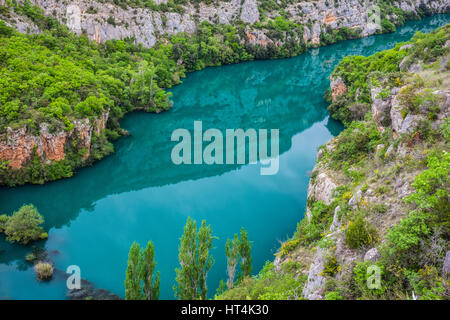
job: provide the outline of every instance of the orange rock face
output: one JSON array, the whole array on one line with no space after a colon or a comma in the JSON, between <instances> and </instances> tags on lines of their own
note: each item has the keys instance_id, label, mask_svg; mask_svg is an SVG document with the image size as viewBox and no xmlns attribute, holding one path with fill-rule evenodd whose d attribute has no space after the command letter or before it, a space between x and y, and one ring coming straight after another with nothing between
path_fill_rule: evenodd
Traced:
<instances>
[{"instance_id":1,"label":"orange rock face","mask_svg":"<svg viewBox=\"0 0 450 320\"><path fill-rule=\"evenodd\" d=\"M330 88L331 86L332 96L332 101L334 102L338 96L340 96L346 93L347 93L348 89L344 82L339 78L335 79L331 79Z\"/></svg>"},{"instance_id":2,"label":"orange rock face","mask_svg":"<svg viewBox=\"0 0 450 320\"><path fill-rule=\"evenodd\" d=\"M26 128L22 128L15 130L8 128L7 133L0 136L0 159L8 162L9 167L16 170L24 167L32 159L34 150L42 162L57 161L63 160L66 157L64 149L67 142L71 139L76 137L77 139L88 151L84 158L88 158L90 152L92 133L98 134L105 129L109 114L108 111L98 119L95 119L92 125L88 119L74 120L75 128L71 131L60 131L53 133L49 132L48 127L45 123L40 125L40 133L37 137L26 132Z\"/></svg>"}]
</instances>

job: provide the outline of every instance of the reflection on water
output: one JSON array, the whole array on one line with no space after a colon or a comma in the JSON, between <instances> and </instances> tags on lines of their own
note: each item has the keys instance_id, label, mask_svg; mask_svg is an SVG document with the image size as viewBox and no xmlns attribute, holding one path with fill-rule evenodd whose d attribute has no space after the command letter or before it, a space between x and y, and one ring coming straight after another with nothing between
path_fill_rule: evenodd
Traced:
<instances>
[{"instance_id":1,"label":"reflection on water","mask_svg":"<svg viewBox=\"0 0 450 320\"><path fill-rule=\"evenodd\" d=\"M13 189L0 189L0 210L9 214L25 203L34 203L45 217L45 228L50 229L48 241L37 245L51 251L56 267L63 271L70 264L80 265L83 276L98 285L122 295L128 248L134 240L144 243L149 240L154 241L158 266L161 271L161 298L172 298L173 270L177 265L177 247L187 215L199 220L206 219L220 239L216 241L214 253L216 261L208 280L210 288L215 288L219 280L225 276L224 242L244 225L254 243L254 269L259 271L265 260L271 260L280 240L292 233L304 210L310 171L314 164L317 147L339 133L342 127L328 118L322 95L329 85L328 76L340 59L349 54L369 54L394 46L396 42L409 39L416 30L428 31L448 21L448 14L409 23L393 34L343 42L332 46L312 50L308 53L292 59L249 62L236 65L208 69L189 75L182 84L173 88L174 107L171 111L157 115L138 112L126 116L121 123L132 135L115 142L115 154L78 173L75 177L41 186L26 186ZM204 130L209 128L228 129L280 129L280 173L275 176L260 176L258 165L174 165L171 161L171 150L176 143L170 141L171 133L178 128L192 129L195 120L202 121ZM46 284L36 282L30 265L23 258L31 249L9 244L0 238L0 298L64 298L64 282L56 280Z\"/></svg>"}]
</instances>

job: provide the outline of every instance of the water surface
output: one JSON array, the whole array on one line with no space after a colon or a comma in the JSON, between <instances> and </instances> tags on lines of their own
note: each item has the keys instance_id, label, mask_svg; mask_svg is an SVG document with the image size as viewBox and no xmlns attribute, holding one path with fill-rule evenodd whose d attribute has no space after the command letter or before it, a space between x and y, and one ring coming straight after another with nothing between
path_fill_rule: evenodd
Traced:
<instances>
[{"instance_id":1,"label":"water surface","mask_svg":"<svg viewBox=\"0 0 450 320\"><path fill-rule=\"evenodd\" d=\"M303 216L310 173L314 166L317 148L342 130L342 126L329 118L322 95L329 85L328 77L334 67L344 56L352 54L368 55L392 47L398 42L407 40L418 30L428 32L450 21L449 15L441 15L419 21L409 22L395 33L348 41L311 51L295 58L281 60L259 61L208 69L191 74L179 85L173 88L174 108L168 112L157 115L138 112L127 115L121 125L132 134L115 142L115 154L90 167L80 170L75 177L41 186L26 186L12 189L0 188L0 212L9 214L25 203L33 203L45 218L45 228L49 230L49 239L36 245L48 251L57 269L54 279L46 284L36 281L32 266L23 259L33 248L9 244L0 236L0 299L64 299L66 294L64 272L69 265L80 265L82 277L123 297L128 249L134 240L145 245L150 239L155 245L158 268L161 272L161 299L172 299L179 240L188 215L200 222L205 219L219 239L214 241L213 255L216 261L208 276L209 296L213 295L220 280L226 277L225 241L244 226L253 242L253 268L256 273L267 260L272 260L280 242L292 234ZM204 165L176 166L170 161L171 149L176 144L169 140L174 129L181 128L192 129L194 120L202 120L203 128L236 129L263 128L280 130L280 169L278 175L261 177L259 165Z\"/></svg>"}]
</instances>

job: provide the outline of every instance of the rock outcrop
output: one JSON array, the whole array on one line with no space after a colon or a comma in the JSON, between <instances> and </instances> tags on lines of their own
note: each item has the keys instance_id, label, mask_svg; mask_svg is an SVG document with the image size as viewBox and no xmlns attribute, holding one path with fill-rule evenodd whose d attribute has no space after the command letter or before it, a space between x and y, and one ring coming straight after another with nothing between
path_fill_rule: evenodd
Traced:
<instances>
[{"instance_id":1,"label":"rock outcrop","mask_svg":"<svg viewBox=\"0 0 450 320\"><path fill-rule=\"evenodd\" d=\"M82 278L80 286L81 285L80 289L76 289L68 290L67 295L68 299L73 300L123 300L119 296L107 290L103 289L95 288L94 284L87 280L83 279Z\"/></svg>"},{"instance_id":2,"label":"rock outcrop","mask_svg":"<svg viewBox=\"0 0 450 320\"><path fill-rule=\"evenodd\" d=\"M35 152L45 164L51 161L59 161L64 159L66 155L65 150L66 143L76 138L77 140L87 151L84 157L88 158L90 154L91 140L93 133L98 134L106 128L106 123L109 116L109 112L105 112L102 116L92 121L88 119L78 119L73 121L74 129L69 131L61 130L54 132L50 131L48 124L44 123L40 124L39 134L35 135L28 133L25 127L16 130L8 128L6 133L0 136L0 160L8 162L9 167L16 170L24 167L32 158Z\"/></svg>"},{"instance_id":3,"label":"rock outcrop","mask_svg":"<svg viewBox=\"0 0 450 320\"><path fill-rule=\"evenodd\" d=\"M322 274L324 267L325 259L325 255L324 250L318 247L314 259L309 268L308 277L307 281L303 290L303 297L309 300L319 300L323 298L322 294L325 283L326 278Z\"/></svg>"},{"instance_id":4,"label":"rock outcrop","mask_svg":"<svg viewBox=\"0 0 450 320\"><path fill-rule=\"evenodd\" d=\"M321 201L328 205L330 204L333 198L332 194L337 185L332 179L326 172L322 172L317 175L314 183L310 183L308 189L308 197L312 197L317 201Z\"/></svg>"}]
</instances>

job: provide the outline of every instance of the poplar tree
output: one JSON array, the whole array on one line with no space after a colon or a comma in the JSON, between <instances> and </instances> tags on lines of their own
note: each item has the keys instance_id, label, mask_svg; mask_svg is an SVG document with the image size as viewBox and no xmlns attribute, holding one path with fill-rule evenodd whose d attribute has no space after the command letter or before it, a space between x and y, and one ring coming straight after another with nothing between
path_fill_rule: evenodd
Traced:
<instances>
[{"instance_id":1,"label":"poplar tree","mask_svg":"<svg viewBox=\"0 0 450 320\"><path fill-rule=\"evenodd\" d=\"M226 243L225 250L225 251L227 259L227 268L228 278L227 285L228 289L232 289L234 284L234 280L236 267L238 263L240 252L240 241L237 235L235 234L233 240L229 239L228 238Z\"/></svg>"},{"instance_id":2,"label":"poplar tree","mask_svg":"<svg viewBox=\"0 0 450 320\"><path fill-rule=\"evenodd\" d=\"M202 224L197 234L196 221L188 217L187 222L184 228L184 232L180 240L179 253L179 260L181 268L176 268L176 280L177 284L174 287L176 297L182 300L193 300L200 299L205 300L207 296L207 285L206 281L208 272L214 262L214 258L208 253L212 248L212 240L216 237L213 237L211 227L206 225L206 221L202 221Z\"/></svg>"},{"instance_id":3,"label":"poplar tree","mask_svg":"<svg viewBox=\"0 0 450 320\"><path fill-rule=\"evenodd\" d=\"M126 300L156 300L159 298L160 286L160 275L157 271L155 278L154 275L156 264L154 257L154 248L153 243L149 241L145 250L141 249L138 243L134 242L130 248L125 283L125 296Z\"/></svg>"},{"instance_id":4,"label":"poplar tree","mask_svg":"<svg viewBox=\"0 0 450 320\"><path fill-rule=\"evenodd\" d=\"M142 255L143 261L143 265L142 276L144 285L143 286L143 290L144 296L146 300L158 300L160 291L160 275L159 270L154 278L154 272L156 267L156 263L154 257L154 249L153 242L149 241L145 250Z\"/></svg>"},{"instance_id":5,"label":"poplar tree","mask_svg":"<svg viewBox=\"0 0 450 320\"><path fill-rule=\"evenodd\" d=\"M241 263L240 267L242 274L243 278L252 276L251 275L252 268L251 247L252 247L251 243L248 239L248 234L246 230L242 227L241 229L240 236L240 248L239 248L241 259Z\"/></svg>"}]
</instances>

